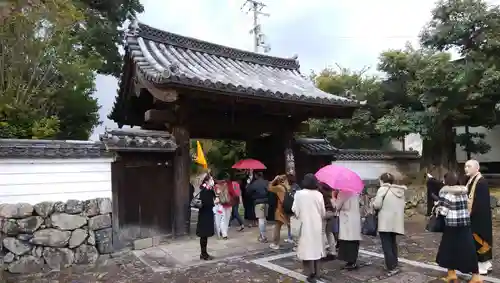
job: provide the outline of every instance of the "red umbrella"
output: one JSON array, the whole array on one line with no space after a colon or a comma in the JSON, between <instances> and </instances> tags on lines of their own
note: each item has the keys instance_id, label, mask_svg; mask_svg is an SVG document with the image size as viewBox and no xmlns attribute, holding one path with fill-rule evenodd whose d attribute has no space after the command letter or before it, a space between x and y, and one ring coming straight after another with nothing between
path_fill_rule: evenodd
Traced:
<instances>
[{"instance_id":1,"label":"red umbrella","mask_svg":"<svg viewBox=\"0 0 500 283\"><path fill-rule=\"evenodd\" d=\"M239 161L231 167L234 169L247 169L258 170L262 170L267 168L263 163L257 160L253 159L245 159Z\"/></svg>"}]
</instances>

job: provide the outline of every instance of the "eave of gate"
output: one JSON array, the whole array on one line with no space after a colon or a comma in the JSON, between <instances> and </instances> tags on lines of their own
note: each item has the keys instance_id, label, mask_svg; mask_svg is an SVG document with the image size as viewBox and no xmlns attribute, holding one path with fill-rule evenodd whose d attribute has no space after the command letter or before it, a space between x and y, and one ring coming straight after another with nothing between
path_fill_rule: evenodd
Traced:
<instances>
[{"instance_id":1,"label":"eave of gate","mask_svg":"<svg viewBox=\"0 0 500 283\"><path fill-rule=\"evenodd\" d=\"M112 130L107 130L104 134L100 135L100 139L107 151L120 153L121 152L163 152L161 153L176 152L177 146L173 135L165 131L160 131L136 129L114 129Z\"/></svg>"}]
</instances>

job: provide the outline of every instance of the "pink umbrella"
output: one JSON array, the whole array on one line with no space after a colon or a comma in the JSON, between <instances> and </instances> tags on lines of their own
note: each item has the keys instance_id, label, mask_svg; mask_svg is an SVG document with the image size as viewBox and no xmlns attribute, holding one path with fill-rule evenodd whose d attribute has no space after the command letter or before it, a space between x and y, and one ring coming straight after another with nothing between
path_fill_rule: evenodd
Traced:
<instances>
[{"instance_id":1,"label":"pink umbrella","mask_svg":"<svg viewBox=\"0 0 500 283\"><path fill-rule=\"evenodd\" d=\"M333 165L327 165L316 172L315 175L318 180L330 186L331 188L354 193L360 193L364 188L364 184L360 177L356 173L349 169L341 166Z\"/></svg>"},{"instance_id":2,"label":"pink umbrella","mask_svg":"<svg viewBox=\"0 0 500 283\"><path fill-rule=\"evenodd\" d=\"M239 161L231 167L234 169L244 169L261 170L266 169L266 167L263 163L258 160L252 159L245 159Z\"/></svg>"}]
</instances>

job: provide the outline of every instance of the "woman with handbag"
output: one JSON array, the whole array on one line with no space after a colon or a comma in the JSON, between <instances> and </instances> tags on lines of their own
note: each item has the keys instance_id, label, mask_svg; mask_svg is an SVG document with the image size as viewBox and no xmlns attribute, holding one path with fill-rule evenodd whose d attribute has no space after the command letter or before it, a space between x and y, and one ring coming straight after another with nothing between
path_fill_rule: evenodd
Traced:
<instances>
[{"instance_id":1,"label":"woman with handbag","mask_svg":"<svg viewBox=\"0 0 500 283\"><path fill-rule=\"evenodd\" d=\"M478 259L471 228L470 214L467 208L467 204L468 196L466 187L458 185L458 175L452 172L448 172L444 178L445 180L444 185L439 192L439 200L437 206L437 212L445 217L445 225L436 260L439 266L448 269L448 275L442 279L446 282L459 283L457 276L456 269L463 273L472 273L472 279L468 282L473 283L479 283L483 282L479 276L478 263Z\"/></svg>"},{"instance_id":2,"label":"woman with handbag","mask_svg":"<svg viewBox=\"0 0 500 283\"><path fill-rule=\"evenodd\" d=\"M381 241L385 261L385 265L388 272L388 276L392 276L399 272L398 265L398 248L396 239L397 235L404 235L404 226L405 216L404 212L405 208L405 192L408 187L394 184L395 180L394 176L389 173L384 173L379 177L380 186L372 203L373 208L377 214L377 228Z\"/></svg>"},{"instance_id":3,"label":"woman with handbag","mask_svg":"<svg viewBox=\"0 0 500 283\"><path fill-rule=\"evenodd\" d=\"M321 182L319 186L320 192L322 193L325 205L325 210L326 212L323 223L323 227L324 231L327 241L329 247L326 250L326 257L321 259L325 261L331 260L335 260L337 256L336 247L336 243L335 238L333 233L334 227L333 228L334 222L335 210L333 204L333 195L332 197L333 190L330 186L326 184Z\"/></svg>"},{"instance_id":4,"label":"woman with handbag","mask_svg":"<svg viewBox=\"0 0 500 283\"><path fill-rule=\"evenodd\" d=\"M210 260L214 258L208 254L207 250L208 238L213 236L215 234L214 223L214 215L213 211L214 205L214 201L216 196L213 188L214 184L214 181L210 174L207 174L204 178L200 187L200 191L198 195L199 200L193 199L192 206L198 207L198 220L196 234L200 239L200 246L201 250L200 259L205 260Z\"/></svg>"}]
</instances>

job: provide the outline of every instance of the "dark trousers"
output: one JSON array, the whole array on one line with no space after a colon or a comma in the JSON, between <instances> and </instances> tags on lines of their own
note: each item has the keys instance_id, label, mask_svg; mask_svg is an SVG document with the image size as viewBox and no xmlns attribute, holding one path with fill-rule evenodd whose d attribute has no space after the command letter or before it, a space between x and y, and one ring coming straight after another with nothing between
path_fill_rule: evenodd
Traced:
<instances>
[{"instance_id":1,"label":"dark trousers","mask_svg":"<svg viewBox=\"0 0 500 283\"><path fill-rule=\"evenodd\" d=\"M233 205L232 209L231 216L229 223L230 223L235 219L237 220L240 226L244 225L244 223L239 213L239 203L238 203L234 205Z\"/></svg>"},{"instance_id":2,"label":"dark trousers","mask_svg":"<svg viewBox=\"0 0 500 283\"><path fill-rule=\"evenodd\" d=\"M397 234L392 232L379 232L380 237L383 251L384 254L385 264L388 270L392 270L396 268L397 268L398 262L398 249L396 239Z\"/></svg>"},{"instance_id":3,"label":"dark trousers","mask_svg":"<svg viewBox=\"0 0 500 283\"><path fill-rule=\"evenodd\" d=\"M306 260L302 261L303 265L303 269L306 276L319 276L320 271L319 262L320 264L319 260Z\"/></svg>"},{"instance_id":4,"label":"dark trousers","mask_svg":"<svg viewBox=\"0 0 500 283\"><path fill-rule=\"evenodd\" d=\"M206 237L200 237L200 243L201 255L208 255L207 250L208 238Z\"/></svg>"}]
</instances>

